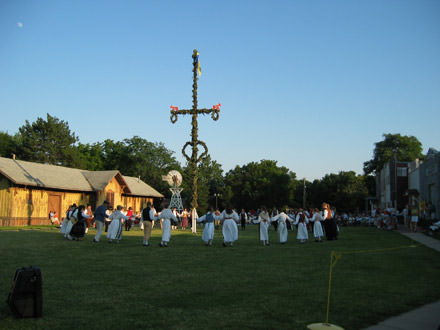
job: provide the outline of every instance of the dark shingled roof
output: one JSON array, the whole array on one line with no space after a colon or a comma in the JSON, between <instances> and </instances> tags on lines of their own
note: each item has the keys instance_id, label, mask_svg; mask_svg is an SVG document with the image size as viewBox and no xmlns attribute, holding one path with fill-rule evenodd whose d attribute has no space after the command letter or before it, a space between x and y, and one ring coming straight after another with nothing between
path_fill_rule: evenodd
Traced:
<instances>
[{"instance_id":1,"label":"dark shingled roof","mask_svg":"<svg viewBox=\"0 0 440 330\"><path fill-rule=\"evenodd\" d=\"M85 192L100 191L104 190L105 186L115 177L123 188L125 194L146 197L163 197L163 195L141 180L133 177L122 176L118 170L100 171L90 171L53 165L43 164L0 157L0 173L15 184L27 186L31 186L50 189L54 189Z\"/></svg>"}]
</instances>

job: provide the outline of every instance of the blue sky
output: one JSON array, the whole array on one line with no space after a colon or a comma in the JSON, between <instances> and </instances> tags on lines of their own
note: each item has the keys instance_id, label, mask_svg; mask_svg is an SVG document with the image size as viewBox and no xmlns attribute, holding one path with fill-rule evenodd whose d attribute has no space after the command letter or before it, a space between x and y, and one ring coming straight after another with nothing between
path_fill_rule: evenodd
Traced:
<instances>
[{"instance_id":1,"label":"blue sky","mask_svg":"<svg viewBox=\"0 0 440 330\"><path fill-rule=\"evenodd\" d=\"M372 158L375 142L382 141L384 132L417 136L426 152L429 147L440 148L440 2L423 0L313 1L109 1L42 1L0 0L0 111L2 118L0 129L14 135L27 119L31 122L48 113L68 122L82 143L100 142L106 139L120 140L137 135L153 142L163 142L183 164L180 148L190 139L191 117L180 117L175 125L169 119L170 104L186 109L192 107L192 50L198 48L203 74L199 81L199 107L209 108L218 103L222 104L219 121L214 121L208 116L199 116L199 139L207 143L210 155L227 171L233 167L264 159L274 160L307 180L320 179L326 174L352 170L361 174L364 162Z\"/></svg>"}]
</instances>

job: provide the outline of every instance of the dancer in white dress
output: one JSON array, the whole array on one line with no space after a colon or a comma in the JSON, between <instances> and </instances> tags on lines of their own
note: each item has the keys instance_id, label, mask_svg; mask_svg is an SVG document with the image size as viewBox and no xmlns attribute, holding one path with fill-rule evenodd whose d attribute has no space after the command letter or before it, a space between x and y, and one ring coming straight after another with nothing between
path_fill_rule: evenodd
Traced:
<instances>
[{"instance_id":1,"label":"dancer in white dress","mask_svg":"<svg viewBox=\"0 0 440 330\"><path fill-rule=\"evenodd\" d=\"M304 243L308 240L308 236L307 223L309 222L308 218L304 212L303 212L301 213L300 213L295 222L295 225L298 225L297 239L301 242L299 243Z\"/></svg>"},{"instance_id":2,"label":"dancer in white dress","mask_svg":"<svg viewBox=\"0 0 440 330\"><path fill-rule=\"evenodd\" d=\"M205 243L206 246L212 246L213 241L214 237L214 225L215 215L213 207L211 205L210 210L210 211L201 217L197 219L197 222L201 222L205 224L204 227L202 235L202 239Z\"/></svg>"},{"instance_id":3,"label":"dancer in white dress","mask_svg":"<svg viewBox=\"0 0 440 330\"><path fill-rule=\"evenodd\" d=\"M124 221L128 220L130 217L125 215L122 213L123 207L124 206L118 205L116 210L108 217L111 221L111 222L108 229L107 236L109 243L111 243L114 239L118 244L122 237L123 225Z\"/></svg>"},{"instance_id":4,"label":"dancer in white dress","mask_svg":"<svg viewBox=\"0 0 440 330\"><path fill-rule=\"evenodd\" d=\"M223 226L222 232L224 239L223 246L226 247L228 242L232 247L234 242L238 240L238 230L237 223L239 220L239 216L233 209L229 207L223 211L218 217L215 217L220 220Z\"/></svg>"},{"instance_id":5,"label":"dancer in white dress","mask_svg":"<svg viewBox=\"0 0 440 330\"><path fill-rule=\"evenodd\" d=\"M66 218L63 221L63 223L60 230L64 237L68 239L72 239L71 235L70 237L70 232L74 223L72 222L70 218L71 218L77 208L77 206L76 204L72 204L69 208L66 214Z\"/></svg>"},{"instance_id":6,"label":"dancer in white dress","mask_svg":"<svg viewBox=\"0 0 440 330\"><path fill-rule=\"evenodd\" d=\"M287 241L288 236L288 232L286 222L287 221L293 222L294 220L287 215L283 210L282 212L275 216L271 218L271 222L273 222L277 221L278 223L277 230L279 235L279 239L281 244L285 244Z\"/></svg>"},{"instance_id":7,"label":"dancer in white dress","mask_svg":"<svg viewBox=\"0 0 440 330\"><path fill-rule=\"evenodd\" d=\"M314 209L314 213L310 221L313 222L313 233L315 238L315 242L322 242L322 238L324 235L321 222L323 219L318 209Z\"/></svg>"},{"instance_id":8,"label":"dancer in white dress","mask_svg":"<svg viewBox=\"0 0 440 330\"><path fill-rule=\"evenodd\" d=\"M160 247L168 247L169 242L171 237L171 220L174 220L177 224L178 220L177 217L173 214L172 210L168 208L168 204L155 219L162 221L162 238L160 243L159 244Z\"/></svg>"},{"instance_id":9,"label":"dancer in white dress","mask_svg":"<svg viewBox=\"0 0 440 330\"><path fill-rule=\"evenodd\" d=\"M66 217L63 220L61 225L60 232L64 235L62 236L66 237L66 230L67 224L69 221L69 212L71 211L71 207L70 205L66 213Z\"/></svg>"},{"instance_id":10,"label":"dancer in white dress","mask_svg":"<svg viewBox=\"0 0 440 330\"><path fill-rule=\"evenodd\" d=\"M262 241L264 246L269 246L269 236L268 231L271 223L269 214L264 206L263 206L258 216L259 227L259 231L260 241Z\"/></svg>"}]
</instances>

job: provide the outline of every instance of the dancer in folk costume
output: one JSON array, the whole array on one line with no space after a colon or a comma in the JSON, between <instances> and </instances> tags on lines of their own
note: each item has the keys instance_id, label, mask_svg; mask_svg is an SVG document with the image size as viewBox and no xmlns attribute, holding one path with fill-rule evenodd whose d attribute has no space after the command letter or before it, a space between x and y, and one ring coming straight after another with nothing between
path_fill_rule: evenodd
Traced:
<instances>
[{"instance_id":1,"label":"dancer in folk costume","mask_svg":"<svg viewBox=\"0 0 440 330\"><path fill-rule=\"evenodd\" d=\"M87 217L85 220L86 222L86 226L85 233L87 234L90 227L92 223L93 218L93 214L92 209L90 204L87 204L87 207L86 207L84 212Z\"/></svg>"},{"instance_id":2,"label":"dancer in folk costume","mask_svg":"<svg viewBox=\"0 0 440 330\"><path fill-rule=\"evenodd\" d=\"M269 246L269 236L268 231L271 223L269 214L264 206L263 206L258 216L259 227L259 231L260 241L262 241L264 246Z\"/></svg>"},{"instance_id":3,"label":"dancer in folk costume","mask_svg":"<svg viewBox=\"0 0 440 330\"><path fill-rule=\"evenodd\" d=\"M323 219L318 209L314 209L313 215L310 221L313 222L313 233L315 238L315 242L322 242L322 238L324 235L322 227L321 222Z\"/></svg>"},{"instance_id":4,"label":"dancer in folk costume","mask_svg":"<svg viewBox=\"0 0 440 330\"><path fill-rule=\"evenodd\" d=\"M325 203L322 203L323 212L322 216L324 221L324 228L327 240L330 240L337 239L337 228L336 223L332 215L332 212L329 204L324 202Z\"/></svg>"},{"instance_id":5,"label":"dancer in folk costume","mask_svg":"<svg viewBox=\"0 0 440 330\"><path fill-rule=\"evenodd\" d=\"M204 215L196 220L198 221L196 222L201 222L205 224L202 234L202 239L205 243L206 246L212 246L213 241L214 237L214 229L215 231L214 223L215 217L214 208L211 206L209 211Z\"/></svg>"},{"instance_id":6,"label":"dancer in folk costume","mask_svg":"<svg viewBox=\"0 0 440 330\"><path fill-rule=\"evenodd\" d=\"M69 229L69 232L66 232L68 224L70 221L70 213L72 210L72 206L69 206L68 210L66 212L66 216L63 220L60 230L60 231L66 239L67 237L67 236L70 231Z\"/></svg>"},{"instance_id":7,"label":"dancer in folk costume","mask_svg":"<svg viewBox=\"0 0 440 330\"><path fill-rule=\"evenodd\" d=\"M300 212L302 213L299 213L299 218L297 215L297 218L295 222L295 225L298 225L297 238L300 242L300 243L304 243L308 240L308 236L307 223L309 222L308 218L304 212Z\"/></svg>"},{"instance_id":8,"label":"dancer in folk costume","mask_svg":"<svg viewBox=\"0 0 440 330\"><path fill-rule=\"evenodd\" d=\"M74 215L75 215L77 210L77 206L76 204L72 204L72 205L67 213L67 217L68 221L65 229L65 233L64 235L66 239L72 240L72 235L71 237L70 232L74 224L76 223L77 219Z\"/></svg>"},{"instance_id":9,"label":"dancer in folk costume","mask_svg":"<svg viewBox=\"0 0 440 330\"><path fill-rule=\"evenodd\" d=\"M185 207L184 209L180 215L181 219L181 229L185 230L188 226L188 219L190 215L190 214Z\"/></svg>"},{"instance_id":10,"label":"dancer in folk costume","mask_svg":"<svg viewBox=\"0 0 440 330\"><path fill-rule=\"evenodd\" d=\"M240 217L241 229L244 230L246 229L246 223L248 219L248 217L244 209L241 209L241 211L239 217Z\"/></svg>"},{"instance_id":11,"label":"dancer in folk costume","mask_svg":"<svg viewBox=\"0 0 440 330\"><path fill-rule=\"evenodd\" d=\"M239 220L239 215L230 207L228 207L218 216L215 217L220 220L220 221L223 226L222 231L223 237L224 239L223 246L226 247L228 242L232 248L234 242L238 240L238 230L237 223Z\"/></svg>"},{"instance_id":12,"label":"dancer in folk costume","mask_svg":"<svg viewBox=\"0 0 440 330\"><path fill-rule=\"evenodd\" d=\"M86 209L84 205L80 205L74 212L71 217L72 218L70 219L75 218L77 219L76 223L74 223L70 232L70 236L71 236L73 240L79 240L83 238L86 232L87 225L86 221L90 218L93 217L86 214Z\"/></svg>"},{"instance_id":13,"label":"dancer in folk costume","mask_svg":"<svg viewBox=\"0 0 440 330\"><path fill-rule=\"evenodd\" d=\"M146 206L142 211L141 216L141 228L143 231L143 246L149 246L149 241L151 237L152 228L154 227L154 220L156 216L156 211L153 204L149 201Z\"/></svg>"},{"instance_id":14,"label":"dancer in folk costume","mask_svg":"<svg viewBox=\"0 0 440 330\"><path fill-rule=\"evenodd\" d=\"M119 205L118 205L116 210L108 217L111 221L111 222L109 226L107 234L107 238L110 244L114 239L117 243L119 243L122 237L123 227L124 222L128 220L130 216L127 216L122 213L123 210L123 206Z\"/></svg>"},{"instance_id":15,"label":"dancer in folk costume","mask_svg":"<svg viewBox=\"0 0 440 330\"><path fill-rule=\"evenodd\" d=\"M287 241L288 236L288 232L286 222L287 221L293 222L294 220L287 215L283 210L282 212L275 216L271 218L270 222L278 222L277 229L279 236L279 240L281 244L285 244Z\"/></svg>"},{"instance_id":16,"label":"dancer in folk costume","mask_svg":"<svg viewBox=\"0 0 440 330\"><path fill-rule=\"evenodd\" d=\"M274 207L271 212L270 214L271 218L272 218L278 215L279 213L278 209L277 209ZM270 223L274 226L274 230L277 231L278 222L276 221L274 221Z\"/></svg>"},{"instance_id":17,"label":"dancer in folk costume","mask_svg":"<svg viewBox=\"0 0 440 330\"><path fill-rule=\"evenodd\" d=\"M130 230L134 221L134 217L132 207L129 207L125 215L128 216L128 220L125 221L125 230L128 231Z\"/></svg>"},{"instance_id":18,"label":"dancer in folk costume","mask_svg":"<svg viewBox=\"0 0 440 330\"><path fill-rule=\"evenodd\" d=\"M179 220L179 214L176 207L173 207L172 212L177 219ZM172 223L171 229L173 230L177 230L178 228L178 222L173 224Z\"/></svg>"},{"instance_id":19,"label":"dancer in folk costume","mask_svg":"<svg viewBox=\"0 0 440 330\"><path fill-rule=\"evenodd\" d=\"M157 219L162 221L162 238L160 243L159 244L160 247L168 247L169 242L171 237L171 221L173 221L177 223L178 221L177 217L173 214L171 209L168 208L168 204L166 206L157 217Z\"/></svg>"},{"instance_id":20,"label":"dancer in folk costume","mask_svg":"<svg viewBox=\"0 0 440 330\"><path fill-rule=\"evenodd\" d=\"M108 216L107 212L109 207L109 202L105 200L102 205L101 205L95 210L94 215L94 220L96 228L96 232L95 236L93 240L95 243L99 242L104 226L104 224Z\"/></svg>"}]
</instances>

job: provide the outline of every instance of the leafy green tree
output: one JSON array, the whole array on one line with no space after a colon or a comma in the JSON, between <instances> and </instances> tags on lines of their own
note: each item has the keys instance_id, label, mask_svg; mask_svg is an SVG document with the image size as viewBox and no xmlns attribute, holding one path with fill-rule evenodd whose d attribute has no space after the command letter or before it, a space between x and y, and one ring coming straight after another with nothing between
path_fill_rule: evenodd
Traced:
<instances>
[{"instance_id":1,"label":"leafy green tree","mask_svg":"<svg viewBox=\"0 0 440 330\"><path fill-rule=\"evenodd\" d=\"M313 207L314 208L320 208L322 202L327 201L328 201L328 194L329 190L328 190L326 185L322 183L322 180L315 179L314 181L307 184L306 193L307 191L307 200L306 207L309 208Z\"/></svg>"},{"instance_id":2,"label":"leafy green tree","mask_svg":"<svg viewBox=\"0 0 440 330\"><path fill-rule=\"evenodd\" d=\"M386 163L390 161L394 156L396 160L403 161L411 161L417 158L423 159L422 149L422 145L416 137L412 136L403 136L399 134L383 134L385 140L375 143L374 156L371 160L364 162L364 172L366 175L376 173L381 170Z\"/></svg>"},{"instance_id":3,"label":"leafy green tree","mask_svg":"<svg viewBox=\"0 0 440 330\"><path fill-rule=\"evenodd\" d=\"M181 167L173 155L174 153L165 147L163 143L153 143L137 136L115 142L111 140L105 140L101 145L103 153L103 169L109 170L112 169L118 169L123 175L139 177L144 181L166 196L170 195L168 184L162 180L162 176L167 174L171 170L177 170L181 171Z\"/></svg>"},{"instance_id":4,"label":"leafy green tree","mask_svg":"<svg viewBox=\"0 0 440 330\"><path fill-rule=\"evenodd\" d=\"M198 166L198 211L200 215L207 211L210 205L215 206L215 200L214 193L221 193L223 197L224 184L223 171L220 164L217 162L212 160L210 155L207 155L200 163ZM184 206L188 207L192 197L191 184L191 177L192 170L191 166L187 163L183 170L183 186L182 196L185 201Z\"/></svg>"},{"instance_id":5,"label":"leafy green tree","mask_svg":"<svg viewBox=\"0 0 440 330\"><path fill-rule=\"evenodd\" d=\"M61 165L75 168L78 164L78 151L75 144L78 140L74 133L70 131L68 123L48 114L47 113L46 120L38 117L36 121L32 123L26 120L26 124L19 128L19 133L21 145L18 152L21 159L31 161L56 165Z\"/></svg>"},{"instance_id":6,"label":"leafy green tree","mask_svg":"<svg viewBox=\"0 0 440 330\"><path fill-rule=\"evenodd\" d=\"M79 168L86 169L92 171L97 171L105 169L103 148L101 143L85 144L79 143L77 148L79 155Z\"/></svg>"},{"instance_id":7,"label":"leafy green tree","mask_svg":"<svg viewBox=\"0 0 440 330\"><path fill-rule=\"evenodd\" d=\"M277 162L272 160L263 160L259 163L251 162L241 167L237 166L226 174L225 179L226 186L230 187L233 194L231 202L235 207L242 207L246 209L254 209L258 208L262 205L269 207L276 207L280 208L289 204L290 193L292 174L286 167L281 167L277 166Z\"/></svg>"},{"instance_id":8,"label":"leafy green tree","mask_svg":"<svg viewBox=\"0 0 440 330\"><path fill-rule=\"evenodd\" d=\"M310 205L309 196L309 189L311 185L312 184L308 181L303 179L304 180L297 180L295 174L295 176L291 178L290 199L289 207L294 208L303 208L304 201L305 203L306 208Z\"/></svg>"},{"instance_id":9,"label":"leafy green tree","mask_svg":"<svg viewBox=\"0 0 440 330\"><path fill-rule=\"evenodd\" d=\"M0 156L3 157L10 158L13 153L17 153L17 139L5 132L0 131Z\"/></svg>"},{"instance_id":10,"label":"leafy green tree","mask_svg":"<svg viewBox=\"0 0 440 330\"><path fill-rule=\"evenodd\" d=\"M368 194L368 191L366 183L366 176L358 175L353 171L342 171L337 174L328 174L323 177L322 180L315 180L309 189L309 207L317 207L319 208L322 202L328 202L332 207L336 207L337 211L352 212L358 212L364 208L365 198Z\"/></svg>"},{"instance_id":11,"label":"leafy green tree","mask_svg":"<svg viewBox=\"0 0 440 330\"><path fill-rule=\"evenodd\" d=\"M376 180L375 176L371 175L368 175L364 176L364 181L366 188L368 192L368 196L376 196Z\"/></svg>"}]
</instances>

